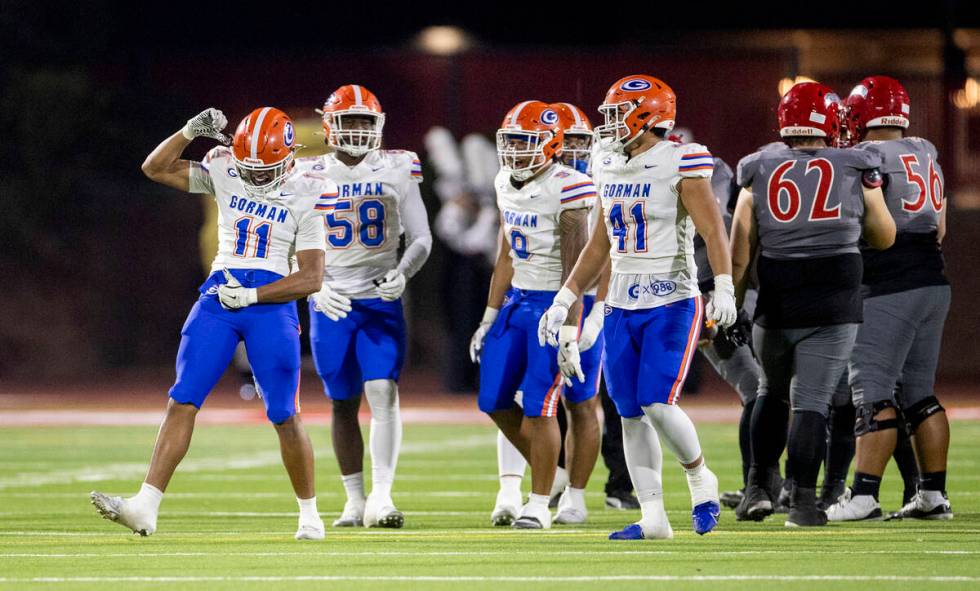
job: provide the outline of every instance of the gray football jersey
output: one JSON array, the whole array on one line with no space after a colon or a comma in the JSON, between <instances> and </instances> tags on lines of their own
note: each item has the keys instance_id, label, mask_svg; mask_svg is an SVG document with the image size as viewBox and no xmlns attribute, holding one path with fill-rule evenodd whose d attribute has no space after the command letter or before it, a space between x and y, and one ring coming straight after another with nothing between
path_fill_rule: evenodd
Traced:
<instances>
[{"instance_id":1,"label":"gray football jersey","mask_svg":"<svg viewBox=\"0 0 980 591\"><path fill-rule=\"evenodd\" d=\"M737 168L738 185L752 190L761 254L776 259L813 258L859 252L858 243L861 234L864 205L862 175L881 166L881 156L868 150L827 148L812 150L799 150L786 147L754 153L742 159Z\"/></svg>"},{"instance_id":2,"label":"gray football jersey","mask_svg":"<svg viewBox=\"0 0 980 591\"><path fill-rule=\"evenodd\" d=\"M712 190L726 229L726 233L730 234L732 222L732 215L727 208L734 178L734 174L730 167L722 159L715 157L714 162L714 167L711 179ZM713 273L709 263L706 244L698 233L694 238L694 245L695 251L694 256L698 271L698 283L703 284L713 278Z\"/></svg>"},{"instance_id":3,"label":"gray football jersey","mask_svg":"<svg viewBox=\"0 0 980 591\"><path fill-rule=\"evenodd\" d=\"M883 141L869 141L858 144L856 148L877 154L883 160L880 169L884 179L883 189L887 206L895 222L898 233L926 234L937 231L943 205L944 189L944 177L937 158L937 150L931 142L922 138L910 137L902 139Z\"/></svg>"}]
</instances>

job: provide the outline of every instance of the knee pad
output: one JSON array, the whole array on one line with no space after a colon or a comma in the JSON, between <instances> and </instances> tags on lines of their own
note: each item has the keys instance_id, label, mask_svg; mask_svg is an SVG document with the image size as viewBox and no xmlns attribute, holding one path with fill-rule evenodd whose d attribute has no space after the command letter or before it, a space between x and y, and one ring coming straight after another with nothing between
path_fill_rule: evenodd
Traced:
<instances>
[{"instance_id":1,"label":"knee pad","mask_svg":"<svg viewBox=\"0 0 980 591\"><path fill-rule=\"evenodd\" d=\"M935 396L930 396L919 401L907 408L903 410L909 433L913 434L921 423L934 414L940 412L944 412L944 408Z\"/></svg>"},{"instance_id":2,"label":"knee pad","mask_svg":"<svg viewBox=\"0 0 980 591\"><path fill-rule=\"evenodd\" d=\"M895 409L897 414L897 409L894 403L890 400L881 400L871 403L863 403L856 407L855 436L861 436L873 432L889 429L898 429L899 423L897 418L879 420L875 418L879 412L888 408Z\"/></svg>"},{"instance_id":3,"label":"knee pad","mask_svg":"<svg viewBox=\"0 0 980 591\"><path fill-rule=\"evenodd\" d=\"M397 386L393 380L371 380L364 383L364 393L372 413L372 419L377 422L392 422L398 419L399 406Z\"/></svg>"}]
</instances>

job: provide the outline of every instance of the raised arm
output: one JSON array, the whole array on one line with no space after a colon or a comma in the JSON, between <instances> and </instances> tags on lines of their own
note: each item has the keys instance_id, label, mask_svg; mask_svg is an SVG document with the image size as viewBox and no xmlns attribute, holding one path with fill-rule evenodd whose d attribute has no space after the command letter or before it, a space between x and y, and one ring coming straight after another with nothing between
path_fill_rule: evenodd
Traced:
<instances>
[{"instance_id":1,"label":"raised arm","mask_svg":"<svg viewBox=\"0 0 980 591\"><path fill-rule=\"evenodd\" d=\"M183 128L170 136L158 145L147 157L141 167L145 175L152 180L178 190L187 192L191 190L190 178L192 167L201 167L196 163L179 157L195 137L209 137L217 140L224 144L228 144L230 139L221 132L227 124L227 120L220 110L209 108L188 121Z\"/></svg>"}]
</instances>

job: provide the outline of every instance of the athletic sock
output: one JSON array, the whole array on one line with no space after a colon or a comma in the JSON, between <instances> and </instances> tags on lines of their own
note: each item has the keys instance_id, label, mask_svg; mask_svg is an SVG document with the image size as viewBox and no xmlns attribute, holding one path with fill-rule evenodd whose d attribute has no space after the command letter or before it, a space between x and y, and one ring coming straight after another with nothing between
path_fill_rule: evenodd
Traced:
<instances>
[{"instance_id":1,"label":"athletic sock","mask_svg":"<svg viewBox=\"0 0 980 591\"><path fill-rule=\"evenodd\" d=\"M575 488L570 486L565 490L572 508L582 510L586 510L585 489L579 488Z\"/></svg>"},{"instance_id":2,"label":"athletic sock","mask_svg":"<svg viewBox=\"0 0 980 591\"><path fill-rule=\"evenodd\" d=\"M357 472L357 473L341 476L342 482L347 495L348 500L363 503L365 502L365 498L363 472Z\"/></svg>"},{"instance_id":3,"label":"athletic sock","mask_svg":"<svg viewBox=\"0 0 980 591\"><path fill-rule=\"evenodd\" d=\"M753 408L753 413L751 421L751 445L753 473L760 479L766 475L769 468L777 465L786 445L788 412L788 405L786 401L766 395L758 397ZM764 487L762 481L753 483Z\"/></svg>"},{"instance_id":4,"label":"athletic sock","mask_svg":"<svg viewBox=\"0 0 980 591\"><path fill-rule=\"evenodd\" d=\"M655 403L641 408L645 415L649 418L659 435L663 437L663 441L681 464L691 464L701 457L701 448L697 432L688 415L678 406L659 403Z\"/></svg>"},{"instance_id":5,"label":"athletic sock","mask_svg":"<svg viewBox=\"0 0 980 591\"><path fill-rule=\"evenodd\" d=\"M648 499L641 502L641 522L652 523L657 523L665 518L665 513L664 502L662 493L654 496L648 495L643 495Z\"/></svg>"},{"instance_id":6,"label":"athletic sock","mask_svg":"<svg viewBox=\"0 0 980 591\"><path fill-rule=\"evenodd\" d=\"M520 496L521 494L521 490L522 478L517 476L509 475L503 475L499 477L500 491L509 495Z\"/></svg>"},{"instance_id":7,"label":"athletic sock","mask_svg":"<svg viewBox=\"0 0 980 591\"><path fill-rule=\"evenodd\" d=\"M158 513L160 504L164 493L155 487L145 482L142 483L140 491L130 499L131 502L144 508L150 511L155 515Z\"/></svg>"},{"instance_id":8,"label":"athletic sock","mask_svg":"<svg viewBox=\"0 0 980 591\"><path fill-rule=\"evenodd\" d=\"M924 491L932 491L945 492L946 480L947 471L940 471L938 472L922 473L919 480L920 484L920 489Z\"/></svg>"},{"instance_id":9,"label":"athletic sock","mask_svg":"<svg viewBox=\"0 0 980 591\"><path fill-rule=\"evenodd\" d=\"M316 496L306 499L297 498L300 513L299 517L300 523L315 523L320 520L317 508Z\"/></svg>"},{"instance_id":10,"label":"athletic sock","mask_svg":"<svg viewBox=\"0 0 980 591\"><path fill-rule=\"evenodd\" d=\"M504 478L516 479L518 488L526 470L527 463L524 457L510 441L506 437L503 433L498 430L497 435L497 447L498 475L501 480L501 488L504 487Z\"/></svg>"},{"instance_id":11,"label":"athletic sock","mask_svg":"<svg viewBox=\"0 0 980 591\"><path fill-rule=\"evenodd\" d=\"M551 496L562 493L568 485L569 481L569 476L567 470L562 467L557 467L551 491L550 492Z\"/></svg>"},{"instance_id":12,"label":"athletic sock","mask_svg":"<svg viewBox=\"0 0 980 591\"><path fill-rule=\"evenodd\" d=\"M549 495L542 495L533 493L529 493L528 504L534 506L534 505L543 506L547 510L550 499Z\"/></svg>"},{"instance_id":13,"label":"athletic sock","mask_svg":"<svg viewBox=\"0 0 980 591\"><path fill-rule=\"evenodd\" d=\"M860 472L855 472L852 489L854 496L871 495L877 501L879 497L879 493L882 477Z\"/></svg>"},{"instance_id":14,"label":"athletic sock","mask_svg":"<svg viewBox=\"0 0 980 591\"><path fill-rule=\"evenodd\" d=\"M896 445L893 456L903 480L903 505L908 503L917 491L919 476L918 468L913 448L904 417L900 416L898 422L898 429Z\"/></svg>"},{"instance_id":15,"label":"athletic sock","mask_svg":"<svg viewBox=\"0 0 980 591\"><path fill-rule=\"evenodd\" d=\"M852 404L833 407L831 414L831 418L828 422L828 441L824 481L824 486L837 482L845 480L855 452L855 441L854 428L856 412Z\"/></svg>"},{"instance_id":16,"label":"athletic sock","mask_svg":"<svg viewBox=\"0 0 980 591\"><path fill-rule=\"evenodd\" d=\"M372 468L372 493L390 497L393 482L401 444L402 432L397 385L391 380L371 380L364 383L364 391L372 413L369 442Z\"/></svg>"},{"instance_id":17,"label":"athletic sock","mask_svg":"<svg viewBox=\"0 0 980 591\"><path fill-rule=\"evenodd\" d=\"M641 418L622 418L623 442L624 454L628 470L632 480L641 509L643 521L653 521L662 519L658 515L664 512L661 468L662 464L662 452L656 429Z\"/></svg>"},{"instance_id":18,"label":"athletic sock","mask_svg":"<svg viewBox=\"0 0 980 591\"><path fill-rule=\"evenodd\" d=\"M739 427L739 445L742 464L742 478L743 486L748 483L748 474L752 459L751 448L751 422L752 412L755 404L755 400L751 400L744 405L740 416Z\"/></svg>"},{"instance_id":19,"label":"athletic sock","mask_svg":"<svg viewBox=\"0 0 980 591\"><path fill-rule=\"evenodd\" d=\"M793 411L788 446L788 455L792 461L792 468L796 486L802 489L815 489L820 465L824 457L826 441L826 417L816 411Z\"/></svg>"}]
</instances>

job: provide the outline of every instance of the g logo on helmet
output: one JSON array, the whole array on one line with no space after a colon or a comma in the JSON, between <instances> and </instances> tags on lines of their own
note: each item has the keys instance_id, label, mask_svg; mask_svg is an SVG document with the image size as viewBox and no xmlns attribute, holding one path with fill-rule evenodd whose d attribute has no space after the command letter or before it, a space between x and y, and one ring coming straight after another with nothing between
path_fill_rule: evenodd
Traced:
<instances>
[{"instance_id":1,"label":"g logo on helmet","mask_svg":"<svg viewBox=\"0 0 980 591\"><path fill-rule=\"evenodd\" d=\"M649 81L641 79L631 79L623 83L620 88L625 91L641 91L646 90L652 87L652 85Z\"/></svg>"},{"instance_id":2,"label":"g logo on helmet","mask_svg":"<svg viewBox=\"0 0 980 591\"><path fill-rule=\"evenodd\" d=\"M558 123L558 115L554 110L548 109L543 111L541 115L541 121L548 125L552 125Z\"/></svg>"},{"instance_id":3,"label":"g logo on helmet","mask_svg":"<svg viewBox=\"0 0 980 591\"><path fill-rule=\"evenodd\" d=\"M293 145L294 139L294 130L293 125L289 122L287 122L284 127L283 138L284 136L284 142L287 147Z\"/></svg>"}]
</instances>

